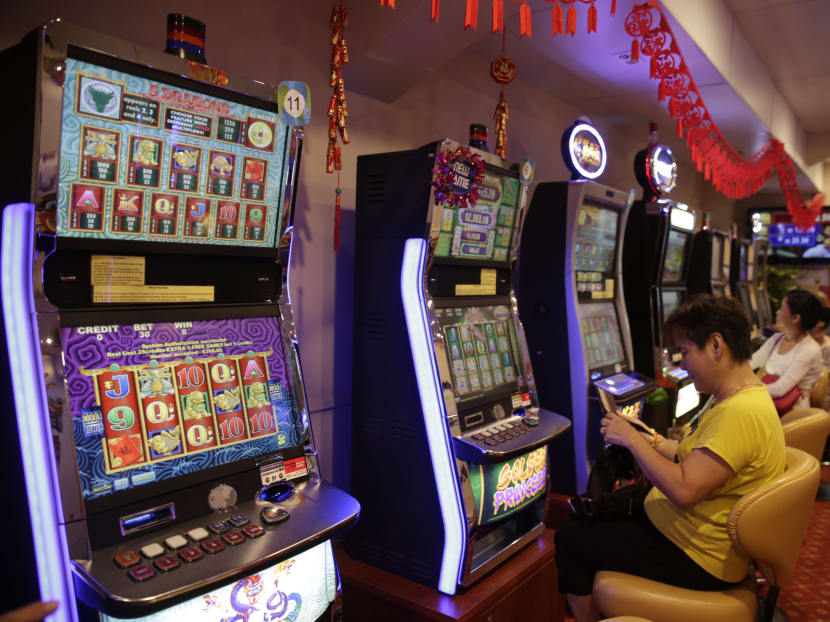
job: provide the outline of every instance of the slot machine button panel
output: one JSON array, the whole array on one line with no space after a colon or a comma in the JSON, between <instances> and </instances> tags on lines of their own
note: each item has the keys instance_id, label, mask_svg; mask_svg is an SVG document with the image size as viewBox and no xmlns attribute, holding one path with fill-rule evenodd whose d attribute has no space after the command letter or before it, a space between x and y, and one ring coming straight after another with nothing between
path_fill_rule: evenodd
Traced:
<instances>
[{"instance_id":1,"label":"slot machine button panel","mask_svg":"<svg viewBox=\"0 0 830 622\"><path fill-rule=\"evenodd\" d=\"M157 543L152 543L141 547L140 550L143 556L148 559L153 559L165 553L164 547Z\"/></svg>"},{"instance_id":2,"label":"slot machine button panel","mask_svg":"<svg viewBox=\"0 0 830 622\"><path fill-rule=\"evenodd\" d=\"M246 540L244 536L238 531L231 531L220 536L224 542L230 546L236 546L242 543Z\"/></svg>"},{"instance_id":3,"label":"slot machine button panel","mask_svg":"<svg viewBox=\"0 0 830 622\"><path fill-rule=\"evenodd\" d=\"M196 546L190 546L183 549L178 553L180 558L186 563L191 563L199 560L204 557L204 553Z\"/></svg>"},{"instance_id":4,"label":"slot machine button panel","mask_svg":"<svg viewBox=\"0 0 830 622\"><path fill-rule=\"evenodd\" d=\"M209 537L210 533L204 528L198 527L187 532L187 536L194 542L199 542Z\"/></svg>"},{"instance_id":5,"label":"slot machine button panel","mask_svg":"<svg viewBox=\"0 0 830 622\"><path fill-rule=\"evenodd\" d=\"M166 538L164 542L167 547L171 550L175 551L184 547L188 545L188 540L184 537L177 534L177 535Z\"/></svg>"},{"instance_id":6,"label":"slot machine button panel","mask_svg":"<svg viewBox=\"0 0 830 622\"><path fill-rule=\"evenodd\" d=\"M127 572L128 576L135 582L143 582L155 576L155 570L150 566L146 564L140 564L131 568Z\"/></svg>"},{"instance_id":7,"label":"slot machine button panel","mask_svg":"<svg viewBox=\"0 0 830 622\"><path fill-rule=\"evenodd\" d=\"M215 534L218 535L222 534L228 531L230 528L225 522L221 521L217 521L208 525L208 529Z\"/></svg>"},{"instance_id":8,"label":"slot machine button panel","mask_svg":"<svg viewBox=\"0 0 830 622\"><path fill-rule=\"evenodd\" d=\"M212 538L205 541L201 544L203 550L207 553L212 555L220 552L224 550L225 546L223 542L218 538Z\"/></svg>"},{"instance_id":9,"label":"slot machine button panel","mask_svg":"<svg viewBox=\"0 0 830 622\"><path fill-rule=\"evenodd\" d=\"M175 556L169 555L167 556L161 557L155 560L154 564L157 569L162 572L165 573L169 572L179 567L182 563Z\"/></svg>"},{"instance_id":10,"label":"slot machine button panel","mask_svg":"<svg viewBox=\"0 0 830 622\"><path fill-rule=\"evenodd\" d=\"M254 524L249 524L242 529L246 536L251 538L255 538L261 536L265 533L264 529L258 525Z\"/></svg>"},{"instance_id":11,"label":"slot machine button panel","mask_svg":"<svg viewBox=\"0 0 830 622\"><path fill-rule=\"evenodd\" d=\"M121 568L126 569L131 567L139 563L141 559L137 553L133 551L128 551L118 555L114 558L114 562Z\"/></svg>"},{"instance_id":12,"label":"slot machine button panel","mask_svg":"<svg viewBox=\"0 0 830 622\"><path fill-rule=\"evenodd\" d=\"M229 517L226 522L235 527L241 527L251 522L248 517L242 514L236 514Z\"/></svg>"}]
</instances>

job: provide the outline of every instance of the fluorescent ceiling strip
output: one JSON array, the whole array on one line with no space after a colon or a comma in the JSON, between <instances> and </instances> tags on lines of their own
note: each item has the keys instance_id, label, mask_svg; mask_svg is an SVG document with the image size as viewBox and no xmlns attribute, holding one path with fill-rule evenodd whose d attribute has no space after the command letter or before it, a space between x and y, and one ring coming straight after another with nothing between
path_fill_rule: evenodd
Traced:
<instances>
[{"instance_id":1,"label":"fluorescent ceiling strip","mask_svg":"<svg viewBox=\"0 0 830 622\"><path fill-rule=\"evenodd\" d=\"M2 251L2 303L25 481L28 500L41 600L58 600L61 606L49 619L56 621L76 620L76 606L66 543L59 526L63 521L51 435L51 425L47 410L38 332L35 323L32 287L32 267L34 227L34 205L26 203L8 205L3 211Z\"/></svg>"},{"instance_id":2,"label":"fluorescent ceiling strip","mask_svg":"<svg viewBox=\"0 0 830 622\"><path fill-rule=\"evenodd\" d=\"M431 334L423 290L423 278L427 244L426 240L420 238L408 239L405 244L401 274L401 292L418 388L444 529L444 548L442 556L438 590L452 596L456 591L464 555L464 515L448 430L446 425L442 391L431 343Z\"/></svg>"}]
</instances>

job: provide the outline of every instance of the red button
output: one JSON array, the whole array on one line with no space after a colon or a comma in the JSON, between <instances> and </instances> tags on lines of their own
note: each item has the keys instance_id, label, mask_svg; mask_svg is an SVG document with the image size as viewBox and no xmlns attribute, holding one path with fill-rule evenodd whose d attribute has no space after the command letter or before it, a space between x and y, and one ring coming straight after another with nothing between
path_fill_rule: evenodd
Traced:
<instances>
[{"instance_id":1,"label":"red button","mask_svg":"<svg viewBox=\"0 0 830 622\"><path fill-rule=\"evenodd\" d=\"M264 534L264 529L258 525L254 524L249 524L243 528L243 532L250 538L255 538L260 536Z\"/></svg>"},{"instance_id":2,"label":"red button","mask_svg":"<svg viewBox=\"0 0 830 622\"><path fill-rule=\"evenodd\" d=\"M186 563L191 563L201 559L205 556L200 549L196 546L189 546L179 551L179 557Z\"/></svg>"},{"instance_id":3,"label":"red button","mask_svg":"<svg viewBox=\"0 0 830 622\"><path fill-rule=\"evenodd\" d=\"M230 546L235 546L240 544L245 541L245 537L241 533L237 531L231 531L222 535L222 539Z\"/></svg>"},{"instance_id":4,"label":"red button","mask_svg":"<svg viewBox=\"0 0 830 622\"><path fill-rule=\"evenodd\" d=\"M140 564L128 570L128 576L134 581L141 582L151 578L156 574L152 567L146 564Z\"/></svg>"},{"instance_id":5,"label":"red button","mask_svg":"<svg viewBox=\"0 0 830 622\"><path fill-rule=\"evenodd\" d=\"M224 550L225 546L219 538L212 538L205 541L201 544L202 548L209 554L214 554Z\"/></svg>"},{"instance_id":6,"label":"red button","mask_svg":"<svg viewBox=\"0 0 830 622\"><path fill-rule=\"evenodd\" d=\"M177 568L180 566L180 562L176 557L171 555L172 556L166 556L156 559L154 563L157 569L163 572L168 572Z\"/></svg>"},{"instance_id":7,"label":"red button","mask_svg":"<svg viewBox=\"0 0 830 622\"><path fill-rule=\"evenodd\" d=\"M140 561L140 557L137 553L132 551L122 553L114 558L115 563L122 568L128 568L135 565Z\"/></svg>"}]
</instances>

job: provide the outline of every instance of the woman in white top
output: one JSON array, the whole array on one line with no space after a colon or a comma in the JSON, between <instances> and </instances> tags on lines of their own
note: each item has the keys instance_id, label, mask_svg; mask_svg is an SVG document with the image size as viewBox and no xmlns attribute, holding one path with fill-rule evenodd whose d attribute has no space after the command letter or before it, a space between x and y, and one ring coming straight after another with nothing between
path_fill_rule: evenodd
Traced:
<instances>
[{"instance_id":1,"label":"woman in white top","mask_svg":"<svg viewBox=\"0 0 830 622\"><path fill-rule=\"evenodd\" d=\"M813 294L803 290L793 290L788 292L776 314L776 320L782 332L770 338L753 354L750 363L753 370L764 366L766 373L778 376L777 380L766 386L772 398L776 399L785 395L795 386L799 388L801 395L793 408L809 407L809 395L813 385L819 377L823 366L821 349L808 333L823 317L821 304Z\"/></svg>"}]
</instances>

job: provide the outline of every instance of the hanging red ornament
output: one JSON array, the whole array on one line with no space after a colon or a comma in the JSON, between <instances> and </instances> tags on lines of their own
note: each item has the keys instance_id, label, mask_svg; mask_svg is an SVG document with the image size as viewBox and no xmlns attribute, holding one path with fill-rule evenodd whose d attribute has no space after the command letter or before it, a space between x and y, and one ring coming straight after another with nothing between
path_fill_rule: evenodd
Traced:
<instances>
[{"instance_id":1,"label":"hanging red ornament","mask_svg":"<svg viewBox=\"0 0 830 622\"><path fill-rule=\"evenodd\" d=\"M531 13L530 8L526 1L527 0L515 0L521 3L520 12L520 36L527 36L532 37L532 32Z\"/></svg>"},{"instance_id":2,"label":"hanging red ornament","mask_svg":"<svg viewBox=\"0 0 830 622\"><path fill-rule=\"evenodd\" d=\"M504 88L502 88L500 94L500 98L494 113L494 119L496 122L496 132L497 136L495 150L496 155L502 158L507 158L507 130L508 108L504 92Z\"/></svg>"},{"instance_id":3,"label":"hanging red ornament","mask_svg":"<svg viewBox=\"0 0 830 622\"><path fill-rule=\"evenodd\" d=\"M437 23L439 18L440 4L440 0L431 0L431 16L430 21L436 23Z\"/></svg>"},{"instance_id":4,"label":"hanging red ornament","mask_svg":"<svg viewBox=\"0 0 830 622\"><path fill-rule=\"evenodd\" d=\"M380 3L381 7L386 6L391 7L394 11L395 7L395 0L380 0Z\"/></svg>"},{"instance_id":5,"label":"hanging red ornament","mask_svg":"<svg viewBox=\"0 0 830 622\"><path fill-rule=\"evenodd\" d=\"M504 85L512 81L517 75L517 67L514 61L509 57L503 55L498 57L491 62L490 70L491 76L497 83Z\"/></svg>"},{"instance_id":6,"label":"hanging red ornament","mask_svg":"<svg viewBox=\"0 0 830 622\"><path fill-rule=\"evenodd\" d=\"M568 8L566 19L566 32L572 36L575 36L577 13L575 8L573 5Z\"/></svg>"},{"instance_id":7,"label":"hanging red ornament","mask_svg":"<svg viewBox=\"0 0 830 622\"><path fill-rule=\"evenodd\" d=\"M492 7L492 32L499 32L504 33L504 14L503 0L493 0Z\"/></svg>"},{"instance_id":8,"label":"hanging red ornament","mask_svg":"<svg viewBox=\"0 0 830 622\"><path fill-rule=\"evenodd\" d=\"M561 6L557 1L552 12L552 30L553 36L560 34L564 34L564 14Z\"/></svg>"},{"instance_id":9,"label":"hanging red ornament","mask_svg":"<svg viewBox=\"0 0 830 622\"><path fill-rule=\"evenodd\" d=\"M639 62L640 52L639 40L635 38L632 41L631 51L630 55L630 59L631 63L635 63Z\"/></svg>"},{"instance_id":10,"label":"hanging red ornament","mask_svg":"<svg viewBox=\"0 0 830 622\"><path fill-rule=\"evenodd\" d=\"M465 19L465 24L464 29L472 28L473 30L477 30L477 23L479 7L479 0L467 0L466 4Z\"/></svg>"},{"instance_id":11,"label":"hanging red ornament","mask_svg":"<svg viewBox=\"0 0 830 622\"><path fill-rule=\"evenodd\" d=\"M592 3L588 10L588 21L587 32L589 33L597 31L597 11L595 6L593 2Z\"/></svg>"},{"instance_id":12,"label":"hanging red ornament","mask_svg":"<svg viewBox=\"0 0 830 622\"><path fill-rule=\"evenodd\" d=\"M616 0L612 0L611 4L610 13L611 16L614 16L616 12Z\"/></svg>"},{"instance_id":13,"label":"hanging red ornament","mask_svg":"<svg viewBox=\"0 0 830 622\"><path fill-rule=\"evenodd\" d=\"M332 53L330 84L333 90L327 110L329 119L328 142L326 153L326 173L337 172L338 180L336 189L333 246L336 252L340 247L340 233L341 203L340 172L342 168L341 149L337 143L338 134L343 145L351 142L346 126L346 119L348 115L344 81L342 74L341 65L349 62L348 48L343 32L348 26L347 8L341 4L332 6L330 22ZM394 0L385 0L386 4L394 9Z\"/></svg>"}]
</instances>

